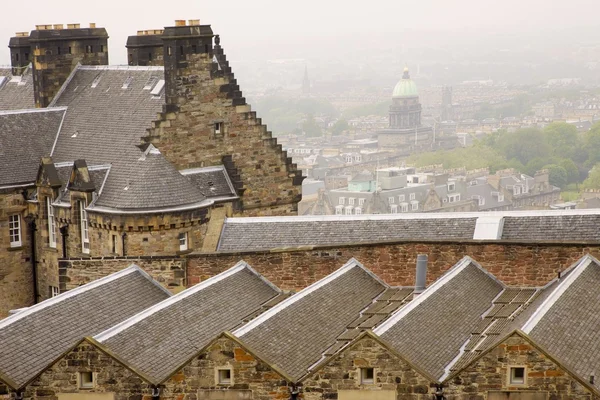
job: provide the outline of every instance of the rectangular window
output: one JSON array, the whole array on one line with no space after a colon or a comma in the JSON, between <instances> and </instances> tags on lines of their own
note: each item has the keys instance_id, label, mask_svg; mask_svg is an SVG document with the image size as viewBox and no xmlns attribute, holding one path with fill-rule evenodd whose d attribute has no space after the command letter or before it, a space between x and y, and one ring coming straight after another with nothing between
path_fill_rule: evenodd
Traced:
<instances>
[{"instance_id":1,"label":"rectangular window","mask_svg":"<svg viewBox=\"0 0 600 400\"><path fill-rule=\"evenodd\" d=\"M88 220L87 213L85 209L85 201L79 201L80 215L81 227L80 225L81 232L82 252L88 255L90 251L89 232L89 225Z\"/></svg>"},{"instance_id":2,"label":"rectangular window","mask_svg":"<svg viewBox=\"0 0 600 400\"><path fill-rule=\"evenodd\" d=\"M410 201L411 200L415 200L415 193L411 193L409 196Z\"/></svg>"},{"instance_id":3,"label":"rectangular window","mask_svg":"<svg viewBox=\"0 0 600 400\"><path fill-rule=\"evenodd\" d=\"M374 369L372 368L360 368L360 384L373 384L374 382Z\"/></svg>"},{"instance_id":4,"label":"rectangular window","mask_svg":"<svg viewBox=\"0 0 600 400\"><path fill-rule=\"evenodd\" d=\"M510 370L510 384L518 385L522 385L525 384L525 367L511 367Z\"/></svg>"},{"instance_id":5,"label":"rectangular window","mask_svg":"<svg viewBox=\"0 0 600 400\"><path fill-rule=\"evenodd\" d=\"M345 203L345 197L339 197L339 205L344 205Z\"/></svg>"},{"instance_id":6,"label":"rectangular window","mask_svg":"<svg viewBox=\"0 0 600 400\"><path fill-rule=\"evenodd\" d=\"M179 247L180 251L184 251L188 249L188 233L186 232L181 232L183 233L179 233Z\"/></svg>"},{"instance_id":7,"label":"rectangular window","mask_svg":"<svg viewBox=\"0 0 600 400\"><path fill-rule=\"evenodd\" d=\"M48 219L49 246L52 248L56 248L56 224L54 214L54 209L51 204L51 200L48 196L46 199Z\"/></svg>"},{"instance_id":8,"label":"rectangular window","mask_svg":"<svg viewBox=\"0 0 600 400\"><path fill-rule=\"evenodd\" d=\"M448 183L448 191L451 192L455 190L455 183Z\"/></svg>"},{"instance_id":9,"label":"rectangular window","mask_svg":"<svg viewBox=\"0 0 600 400\"><path fill-rule=\"evenodd\" d=\"M390 204L394 204L394 202L395 198L393 197L389 197L388 199L388 203Z\"/></svg>"},{"instance_id":10,"label":"rectangular window","mask_svg":"<svg viewBox=\"0 0 600 400\"><path fill-rule=\"evenodd\" d=\"M403 203L402 205L401 203L401 212L406 213L404 212L408 212L408 205L407 203Z\"/></svg>"},{"instance_id":11,"label":"rectangular window","mask_svg":"<svg viewBox=\"0 0 600 400\"><path fill-rule=\"evenodd\" d=\"M167 55L170 56L172 55L172 50L171 46L168 46L167 49Z\"/></svg>"},{"instance_id":12,"label":"rectangular window","mask_svg":"<svg viewBox=\"0 0 600 400\"><path fill-rule=\"evenodd\" d=\"M112 235L112 253L115 254L117 253L117 235Z\"/></svg>"},{"instance_id":13,"label":"rectangular window","mask_svg":"<svg viewBox=\"0 0 600 400\"><path fill-rule=\"evenodd\" d=\"M339 205L335 207L336 213L336 215L342 215L343 213L343 206L341 205Z\"/></svg>"},{"instance_id":14,"label":"rectangular window","mask_svg":"<svg viewBox=\"0 0 600 400\"><path fill-rule=\"evenodd\" d=\"M70 45L68 48L68 54L72 54L72 48Z\"/></svg>"},{"instance_id":15,"label":"rectangular window","mask_svg":"<svg viewBox=\"0 0 600 400\"><path fill-rule=\"evenodd\" d=\"M354 205L355 203L355 198L349 198L349 205Z\"/></svg>"},{"instance_id":16,"label":"rectangular window","mask_svg":"<svg viewBox=\"0 0 600 400\"><path fill-rule=\"evenodd\" d=\"M411 206L412 206L411 210L413 211L417 211L418 209L419 203L417 201L413 201L412 203L411 201Z\"/></svg>"},{"instance_id":17,"label":"rectangular window","mask_svg":"<svg viewBox=\"0 0 600 400\"><path fill-rule=\"evenodd\" d=\"M362 213L362 208L360 207L356 207L355 210L355 214L357 215L361 215Z\"/></svg>"},{"instance_id":18,"label":"rectangular window","mask_svg":"<svg viewBox=\"0 0 600 400\"><path fill-rule=\"evenodd\" d=\"M79 375L79 380L78 385L80 389L90 389L94 387L94 378L93 373L88 371L89 372L80 372Z\"/></svg>"},{"instance_id":19,"label":"rectangular window","mask_svg":"<svg viewBox=\"0 0 600 400\"><path fill-rule=\"evenodd\" d=\"M86 53L92 53L92 46L90 45L86 45L86 49L85 47Z\"/></svg>"},{"instance_id":20,"label":"rectangular window","mask_svg":"<svg viewBox=\"0 0 600 400\"><path fill-rule=\"evenodd\" d=\"M215 137L223 137L224 133L224 129L223 122L216 122L215 125L214 130L215 128Z\"/></svg>"},{"instance_id":21,"label":"rectangular window","mask_svg":"<svg viewBox=\"0 0 600 400\"><path fill-rule=\"evenodd\" d=\"M360 198L358 202L359 206L363 206L365 202L365 199L364 198Z\"/></svg>"},{"instance_id":22,"label":"rectangular window","mask_svg":"<svg viewBox=\"0 0 600 400\"><path fill-rule=\"evenodd\" d=\"M352 213L353 207L351 206L346 206L345 209L345 215L352 215Z\"/></svg>"},{"instance_id":23,"label":"rectangular window","mask_svg":"<svg viewBox=\"0 0 600 400\"><path fill-rule=\"evenodd\" d=\"M104 46L102 45L100 45L100 52L103 53L104 51Z\"/></svg>"},{"instance_id":24,"label":"rectangular window","mask_svg":"<svg viewBox=\"0 0 600 400\"><path fill-rule=\"evenodd\" d=\"M9 216L9 227L10 247L19 247L22 245L21 236L21 232L20 215L17 214Z\"/></svg>"},{"instance_id":25,"label":"rectangular window","mask_svg":"<svg viewBox=\"0 0 600 400\"><path fill-rule=\"evenodd\" d=\"M403 194L401 195L399 195L399 202L404 202L405 200L405 195Z\"/></svg>"},{"instance_id":26,"label":"rectangular window","mask_svg":"<svg viewBox=\"0 0 600 400\"><path fill-rule=\"evenodd\" d=\"M232 384L232 373L231 369L219 369L217 372L218 384L224 385L228 385Z\"/></svg>"},{"instance_id":27,"label":"rectangular window","mask_svg":"<svg viewBox=\"0 0 600 400\"><path fill-rule=\"evenodd\" d=\"M392 213L398 213L398 205L394 204L393 203L390 207L391 214Z\"/></svg>"},{"instance_id":28,"label":"rectangular window","mask_svg":"<svg viewBox=\"0 0 600 400\"><path fill-rule=\"evenodd\" d=\"M49 293L50 297L55 297L59 295L60 294L59 289L58 287L54 286L49 286Z\"/></svg>"}]
</instances>

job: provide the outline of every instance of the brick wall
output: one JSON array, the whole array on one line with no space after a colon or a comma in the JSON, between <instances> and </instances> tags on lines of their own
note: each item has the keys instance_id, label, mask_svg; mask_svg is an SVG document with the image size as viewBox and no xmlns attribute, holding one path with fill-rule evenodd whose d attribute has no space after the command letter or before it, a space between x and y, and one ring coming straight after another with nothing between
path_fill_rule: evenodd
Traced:
<instances>
[{"instance_id":1,"label":"brick wall","mask_svg":"<svg viewBox=\"0 0 600 400\"><path fill-rule=\"evenodd\" d=\"M136 264L140 267L162 285L172 292L176 293L186 288L186 260L175 257L145 257L84 258L61 260L59 263L59 275L61 292L72 289L128 267L132 264Z\"/></svg>"},{"instance_id":2,"label":"brick wall","mask_svg":"<svg viewBox=\"0 0 600 400\"><path fill-rule=\"evenodd\" d=\"M355 258L391 285L414 285L414 276L417 254L425 254L429 255L428 274L428 283L432 282L465 256L470 256L502 281L509 285L536 286L545 284L585 254L600 256L600 244L552 243L508 243L504 242L488 243L473 241L461 242L403 242L327 247L298 250L233 253L192 254L188 255L188 283L192 285L221 272L243 259L276 285L285 290L296 290L304 288L339 268L351 258Z\"/></svg>"}]
</instances>

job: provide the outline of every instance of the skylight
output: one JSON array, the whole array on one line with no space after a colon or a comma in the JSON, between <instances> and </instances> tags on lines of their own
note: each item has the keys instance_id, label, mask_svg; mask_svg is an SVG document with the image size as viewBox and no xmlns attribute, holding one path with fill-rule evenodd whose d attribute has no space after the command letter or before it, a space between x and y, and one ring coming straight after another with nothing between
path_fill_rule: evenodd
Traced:
<instances>
[{"instance_id":1,"label":"skylight","mask_svg":"<svg viewBox=\"0 0 600 400\"><path fill-rule=\"evenodd\" d=\"M160 96L161 93L165 85L165 80L161 80L163 79L159 80L153 90L152 88L151 94L154 96Z\"/></svg>"},{"instance_id":2,"label":"skylight","mask_svg":"<svg viewBox=\"0 0 600 400\"><path fill-rule=\"evenodd\" d=\"M133 80L133 77L131 76L129 76L126 80L122 86L122 89L128 89Z\"/></svg>"},{"instance_id":3,"label":"skylight","mask_svg":"<svg viewBox=\"0 0 600 400\"><path fill-rule=\"evenodd\" d=\"M151 77L146 83L143 89L146 90L151 90L154 86L157 83L158 79L157 77Z\"/></svg>"},{"instance_id":4,"label":"skylight","mask_svg":"<svg viewBox=\"0 0 600 400\"><path fill-rule=\"evenodd\" d=\"M99 74L94 80L92 83L91 88L96 88L98 85L101 79L101 77Z\"/></svg>"}]
</instances>

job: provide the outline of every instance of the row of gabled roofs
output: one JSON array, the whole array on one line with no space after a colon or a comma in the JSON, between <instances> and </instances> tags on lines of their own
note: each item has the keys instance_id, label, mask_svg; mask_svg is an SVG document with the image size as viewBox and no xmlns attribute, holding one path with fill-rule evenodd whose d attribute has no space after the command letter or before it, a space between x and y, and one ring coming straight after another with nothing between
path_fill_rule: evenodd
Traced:
<instances>
[{"instance_id":1,"label":"row of gabled roofs","mask_svg":"<svg viewBox=\"0 0 600 400\"><path fill-rule=\"evenodd\" d=\"M364 334L372 335L434 382L443 382L493 348L508 335L516 331L544 350L575 376L584 381L600 369L600 301L596 293L600 282L600 261L586 255L543 287L533 288L508 287L467 256L418 296L411 287L390 287L354 259L333 273L293 295L285 294L244 262L176 295L171 295L138 267L134 266L20 311L0 322L0 379L16 390L25 386L84 338L102 349L152 384L161 384L224 332L252 351L292 383L301 382Z\"/></svg>"}]
</instances>

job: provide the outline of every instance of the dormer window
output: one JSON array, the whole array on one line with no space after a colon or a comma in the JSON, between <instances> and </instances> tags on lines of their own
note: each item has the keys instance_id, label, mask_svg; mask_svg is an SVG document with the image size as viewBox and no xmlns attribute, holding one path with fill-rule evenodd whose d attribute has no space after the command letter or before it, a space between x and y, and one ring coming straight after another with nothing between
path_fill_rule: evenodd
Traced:
<instances>
[{"instance_id":1,"label":"dormer window","mask_svg":"<svg viewBox=\"0 0 600 400\"><path fill-rule=\"evenodd\" d=\"M451 192L455 190L455 184L453 181L452 183L448 183L448 191Z\"/></svg>"}]
</instances>

